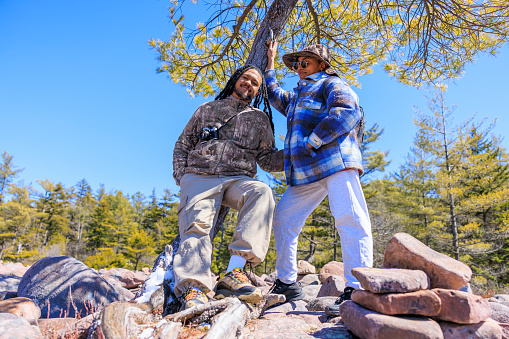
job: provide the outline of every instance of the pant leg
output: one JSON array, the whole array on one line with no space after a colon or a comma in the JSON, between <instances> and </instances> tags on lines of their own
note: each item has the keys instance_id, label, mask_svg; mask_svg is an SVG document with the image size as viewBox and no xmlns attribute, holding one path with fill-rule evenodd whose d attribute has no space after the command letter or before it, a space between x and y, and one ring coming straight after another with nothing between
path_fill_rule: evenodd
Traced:
<instances>
[{"instance_id":1,"label":"pant leg","mask_svg":"<svg viewBox=\"0 0 509 339\"><path fill-rule=\"evenodd\" d=\"M210 273L212 252L212 242L210 238L210 232L215 221L220 207L223 194L222 189L222 180L215 176L185 174L181 181L180 205L178 215L181 240L179 248L174 258L174 264L175 286L174 291L177 296L182 295L190 287L197 287L206 293L212 289L213 285Z\"/></svg>"},{"instance_id":2,"label":"pant leg","mask_svg":"<svg viewBox=\"0 0 509 339\"><path fill-rule=\"evenodd\" d=\"M231 254L241 256L254 265L261 263L264 259L268 249L274 214L275 204L271 188L266 184L262 182L246 176L237 176L227 180L224 187L226 187L222 203L227 206L236 209L239 213L237 219L237 225L231 242L229 248Z\"/></svg>"},{"instance_id":3,"label":"pant leg","mask_svg":"<svg viewBox=\"0 0 509 339\"><path fill-rule=\"evenodd\" d=\"M356 278L351 274L351 270L356 267L372 267L373 263L373 243L371 229L371 224L367 207L360 182L357 170L347 170L335 174L326 178L331 211L335 219L335 224L340 236L345 277L347 281L346 285L356 288L360 288L360 284Z\"/></svg>"},{"instance_id":4,"label":"pant leg","mask_svg":"<svg viewBox=\"0 0 509 339\"><path fill-rule=\"evenodd\" d=\"M278 279L285 283L292 283L296 281L297 277L297 253L298 237L307 218L316 208L327 195L327 191L319 182L300 186L289 186L276 206L276 210L273 227L277 254L276 267L278 274Z\"/></svg>"}]
</instances>

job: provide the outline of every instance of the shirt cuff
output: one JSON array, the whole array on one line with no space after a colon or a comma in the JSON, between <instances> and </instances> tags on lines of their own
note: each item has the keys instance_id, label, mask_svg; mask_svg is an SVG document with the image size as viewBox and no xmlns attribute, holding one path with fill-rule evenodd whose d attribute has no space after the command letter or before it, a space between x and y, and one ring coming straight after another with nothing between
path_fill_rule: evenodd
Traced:
<instances>
[{"instance_id":1,"label":"shirt cuff","mask_svg":"<svg viewBox=\"0 0 509 339\"><path fill-rule=\"evenodd\" d=\"M314 149L318 149L323 143L321 139L313 132L308 138L307 141L309 143L313 146Z\"/></svg>"},{"instance_id":2,"label":"shirt cuff","mask_svg":"<svg viewBox=\"0 0 509 339\"><path fill-rule=\"evenodd\" d=\"M268 79L266 78L271 78L276 76L275 71L274 69L268 69L270 70L266 70L264 73L265 78Z\"/></svg>"}]
</instances>

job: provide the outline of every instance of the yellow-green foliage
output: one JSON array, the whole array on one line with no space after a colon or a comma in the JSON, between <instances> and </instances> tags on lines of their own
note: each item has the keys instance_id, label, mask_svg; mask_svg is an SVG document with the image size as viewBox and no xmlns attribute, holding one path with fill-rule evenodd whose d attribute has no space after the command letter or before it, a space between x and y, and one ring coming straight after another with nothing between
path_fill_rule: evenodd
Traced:
<instances>
[{"instance_id":1,"label":"yellow-green foliage","mask_svg":"<svg viewBox=\"0 0 509 339\"><path fill-rule=\"evenodd\" d=\"M119 253L115 253L112 248L101 248L99 252L94 255L90 256L85 259L84 264L89 267L97 269L106 268L122 268L126 267L127 260L123 255Z\"/></svg>"}]
</instances>

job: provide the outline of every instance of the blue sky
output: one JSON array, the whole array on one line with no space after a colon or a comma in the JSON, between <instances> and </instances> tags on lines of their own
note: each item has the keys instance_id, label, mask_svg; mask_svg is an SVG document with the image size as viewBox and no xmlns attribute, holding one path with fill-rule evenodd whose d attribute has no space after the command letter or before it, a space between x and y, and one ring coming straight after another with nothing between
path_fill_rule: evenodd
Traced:
<instances>
[{"instance_id":1,"label":"blue sky","mask_svg":"<svg viewBox=\"0 0 509 339\"><path fill-rule=\"evenodd\" d=\"M149 196L154 187L159 197L166 187L176 194L178 190L172 177L172 157L173 145L195 109L206 100L200 97L192 100L184 88L171 82L166 75L156 74L157 53L149 48L147 41L151 38L168 39L172 28L168 18L169 1L144 0L74 1L53 0L41 1L0 0L0 120L0 153L6 151L14 157L14 163L24 169L19 178L41 190L36 180L49 179L68 187L85 178L96 191L102 182L108 192L117 189L129 195L139 191ZM374 147L390 151L391 165L387 171L396 171L403 162L413 141L414 133L412 104L426 112L426 92L399 83L377 68L374 73L361 78L362 88L356 90L366 113L367 125L378 122L385 130L383 137ZM446 95L446 105L456 105L455 121L459 123L476 112L479 118L498 119L494 134L505 136L509 123L507 99L509 95L509 49L506 43L497 57L481 56L475 64L469 65L463 78L450 85ZM285 118L277 113L275 117L276 133L285 134ZM286 80L288 90L292 87L296 78ZM204 21L209 14L198 13ZM503 140L503 146L509 146L509 140Z\"/></svg>"}]
</instances>

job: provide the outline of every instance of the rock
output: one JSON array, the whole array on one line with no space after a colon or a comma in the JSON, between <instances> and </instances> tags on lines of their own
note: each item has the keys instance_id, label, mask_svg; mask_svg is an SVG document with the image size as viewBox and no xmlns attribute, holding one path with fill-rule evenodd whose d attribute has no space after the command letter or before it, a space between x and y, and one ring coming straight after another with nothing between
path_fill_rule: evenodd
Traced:
<instances>
[{"instance_id":1,"label":"rock","mask_svg":"<svg viewBox=\"0 0 509 339\"><path fill-rule=\"evenodd\" d=\"M299 275L297 279L301 284L302 288L303 287L310 285L317 285L321 284L317 274L309 274L305 275Z\"/></svg>"},{"instance_id":2,"label":"rock","mask_svg":"<svg viewBox=\"0 0 509 339\"><path fill-rule=\"evenodd\" d=\"M334 304L337 298L335 297L325 296L327 297L319 297L312 300L307 304L307 309L310 311L319 312L324 311L327 306Z\"/></svg>"},{"instance_id":3,"label":"rock","mask_svg":"<svg viewBox=\"0 0 509 339\"><path fill-rule=\"evenodd\" d=\"M246 273L247 275L254 285L254 286L261 287L265 287L269 285L268 283L263 280L263 279L252 272L250 271L246 271Z\"/></svg>"},{"instance_id":4,"label":"rock","mask_svg":"<svg viewBox=\"0 0 509 339\"><path fill-rule=\"evenodd\" d=\"M8 263L4 263L0 264L0 275L9 275L13 276L22 277L24 274L29 268L29 267L30 266L26 267L21 263L17 263L7 262Z\"/></svg>"},{"instance_id":5,"label":"rock","mask_svg":"<svg viewBox=\"0 0 509 339\"><path fill-rule=\"evenodd\" d=\"M364 338L394 339L398 338L427 339L443 339L442 331L438 323L428 318L420 317L411 317L393 316L385 315L366 309L350 300L343 302L340 306L340 314L343 321L349 330L359 337Z\"/></svg>"},{"instance_id":6,"label":"rock","mask_svg":"<svg viewBox=\"0 0 509 339\"><path fill-rule=\"evenodd\" d=\"M491 318L500 323L505 323L509 324L509 307L504 305L500 303L493 302L489 302L489 305L491 309L492 313Z\"/></svg>"},{"instance_id":7,"label":"rock","mask_svg":"<svg viewBox=\"0 0 509 339\"><path fill-rule=\"evenodd\" d=\"M41 332L37 326L33 326L25 319L9 313L0 313L0 338L19 339L43 339Z\"/></svg>"},{"instance_id":8,"label":"rock","mask_svg":"<svg viewBox=\"0 0 509 339\"><path fill-rule=\"evenodd\" d=\"M305 295L304 301L308 302L313 299L317 298L317 296L321 288L321 285L308 285L310 286L303 287L303 291Z\"/></svg>"},{"instance_id":9,"label":"rock","mask_svg":"<svg viewBox=\"0 0 509 339\"><path fill-rule=\"evenodd\" d=\"M166 322L158 326L156 328L153 333L153 338L156 339L162 339L177 338L180 331L183 325L179 322L164 321Z\"/></svg>"},{"instance_id":10,"label":"rock","mask_svg":"<svg viewBox=\"0 0 509 339\"><path fill-rule=\"evenodd\" d=\"M262 275L262 277L265 276L263 279L265 281L269 284L271 285L276 281L277 277L277 271L276 271L274 272L273 272L268 275Z\"/></svg>"},{"instance_id":11,"label":"rock","mask_svg":"<svg viewBox=\"0 0 509 339\"><path fill-rule=\"evenodd\" d=\"M302 319L297 317L288 317L286 318L281 318L270 320L262 320L258 322L258 326L252 330L246 327L242 332L242 338L251 339L258 339L262 338L269 339L283 339L290 338L299 339L304 337L302 335L311 330L312 326Z\"/></svg>"},{"instance_id":12,"label":"rock","mask_svg":"<svg viewBox=\"0 0 509 339\"><path fill-rule=\"evenodd\" d=\"M304 260L299 260L297 263L297 273L300 274L315 274L316 270L315 266Z\"/></svg>"},{"instance_id":13,"label":"rock","mask_svg":"<svg viewBox=\"0 0 509 339\"><path fill-rule=\"evenodd\" d=\"M8 299L17 297L17 292L15 291L3 291L5 292L0 292L0 301Z\"/></svg>"},{"instance_id":14,"label":"rock","mask_svg":"<svg viewBox=\"0 0 509 339\"><path fill-rule=\"evenodd\" d=\"M6 275L0 274L0 291L17 291L19 283L21 279L21 277L9 275Z\"/></svg>"},{"instance_id":15,"label":"rock","mask_svg":"<svg viewBox=\"0 0 509 339\"><path fill-rule=\"evenodd\" d=\"M123 296L125 300L130 300L134 298L135 294L129 290L123 287L123 284L118 280L111 276L105 275L103 275L103 277L115 290L118 294Z\"/></svg>"},{"instance_id":16,"label":"rock","mask_svg":"<svg viewBox=\"0 0 509 339\"><path fill-rule=\"evenodd\" d=\"M491 298L493 298L500 302L509 302L509 295L505 294L498 294L493 297Z\"/></svg>"},{"instance_id":17,"label":"rock","mask_svg":"<svg viewBox=\"0 0 509 339\"><path fill-rule=\"evenodd\" d=\"M31 300L27 298L19 297L9 299L0 301L0 313L10 313L28 320L35 320L41 318L41 309Z\"/></svg>"},{"instance_id":18,"label":"rock","mask_svg":"<svg viewBox=\"0 0 509 339\"><path fill-rule=\"evenodd\" d=\"M143 267L141 270L145 275L149 276L151 272L151 268L147 267Z\"/></svg>"},{"instance_id":19,"label":"rock","mask_svg":"<svg viewBox=\"0 0 509 339\"><path fill-rule=\"evenodd\" d=\"M341 276L344 280L344 266L342 262L335 261L331 261L323 266L319 273L319 279L322 284L326 280L328 276L332 275Z\"/></svg>"},{"instance_id":20,"label":"rock","mask_svg":"<svg viewBox=\"0 0 509 339\"><path fill-rule=\"evenodd\" d=\"M505 339L509 339L509 324L503 323L499 323L500 328L501 326L502 332L502 338Z\"/></svg>"},{"instance_id":21,"label":"rock","mask_svg":"<svg viewBox=\"0 0 509 339\"><path fill-rule=\"evenodd\" d=\"M439 322L440 327L442 328L444 339L503 339L503 334L502 329L497 322L491 319L486 319L488 320L475 324L470 324L466 325L456 324L448 322Z\"/></svg>"},{"instance_id":22,"label":"rock","mask_svg":"<svg viewBox=\"0 0 509 339\"><path fill-rule=\"evenodd\" d=\"M325 281L321 287L317 295L317 297L333 296L336 297L340 296L343 292L345 288L345 280L341 276L331 275L325 280Z\"/></svg>"},{"instance_id":23,"label":"rock","mask_svg":"<svg viewBox=\"0 0 509 339\"><path fill-rule=\"evenodd\" d=\"M399 269L393 268L375 268L360 267L352 269L352 273L359 281L363 289L375 293L403 293L416 291L430 288L429 278L427 276L423 271L417 270Z\"/></svg>"},{"instance_id":24,"label":"rock","mask_svg":"<svg viewBox=\"0 0 509 339\"><path fill-rule=\"evenodd\" d=\"M46 319L42 318L37 321L38 326L42 333L45 338L65 338L86 339L88 334L89 329L97 313L88 316L84 318L79 319L73 318L54 318Z\"/></svg>"},{"instance_id":25,"label":"rock","mask_svg":"<svg viewBox=\"0 0 509 339\"><path fill-rule=\"evenodd\" d=\"M112 286L108 283L96 272L72 257L47 257L39 260L26 272L18 287L18 296L32 299L41 309L43 318L52 318L85 316L114 301L125 300L125 298L118 294Z\"/></svg>"},{"instance_id":26,"label":"rock","mask_svg":"<svg viewBox=\"0 0 509 339\"><path fill-rule=\"evenodd\" d=\"M307 302L302 300L297 300L299 301L286 302L284 303L267 309L264 314L265 317L276 314L282 315L284 316L287 312L296 311L308 311L307 307Z\"/></svg>"},{"instance_id":27,"label":"rock","mask_svg":"<svg viewBox=\"0 0 509 339\"><path fill-rule=\"evenodd\" d=\"M438 295L441 300L441 304L442 306L439 314L436 318L443 321L452 322L460 324L475 324L485 320L491 317L491 310L488 301L479 296L456 290L436 289L431 290Z\"/></svg>"},{"instance_id":28,"label":"rock","mask_svg":"<svg viewBox=\"0 0 509 339\"><path fill-rule=\"evenodd\" d=\"M472 273L471 269L466 265L446 255L433 250L418 240L406 233L398 233L393 236L385 250L384 257L383 267L388 268L395 268L421 270L425 272L430 280L431 288L435 288L454 289L458 290L464 286L470 281Z\"/></svg>"},{"instance_id":29,"label":"rock","mask_svg":"<svg viewBox=\"0 0 509 339\"><path fill-rule=\"evenodd\" d=\"M141 285L149 276L141 271L134 272L123 268L112 268L108 270L103 269L98 272L103 276L109 276L114 278L118 280L124 288L129 289L135 288Z\"/></svg>"},{"instance_id":30,"label":"rock","mask_svg":"<svg viewBox=\"0 0 509 339\"><path fill-rule=\"evenodd\" d=\"M354 290L351 296L353 301L366 308L387 315L411 315L436 316L440 313L441 305L441 300L436 293L430 290L423 290L405 293L400 293L378 294L363 290Z\"/></svg>"}]
</instances>

